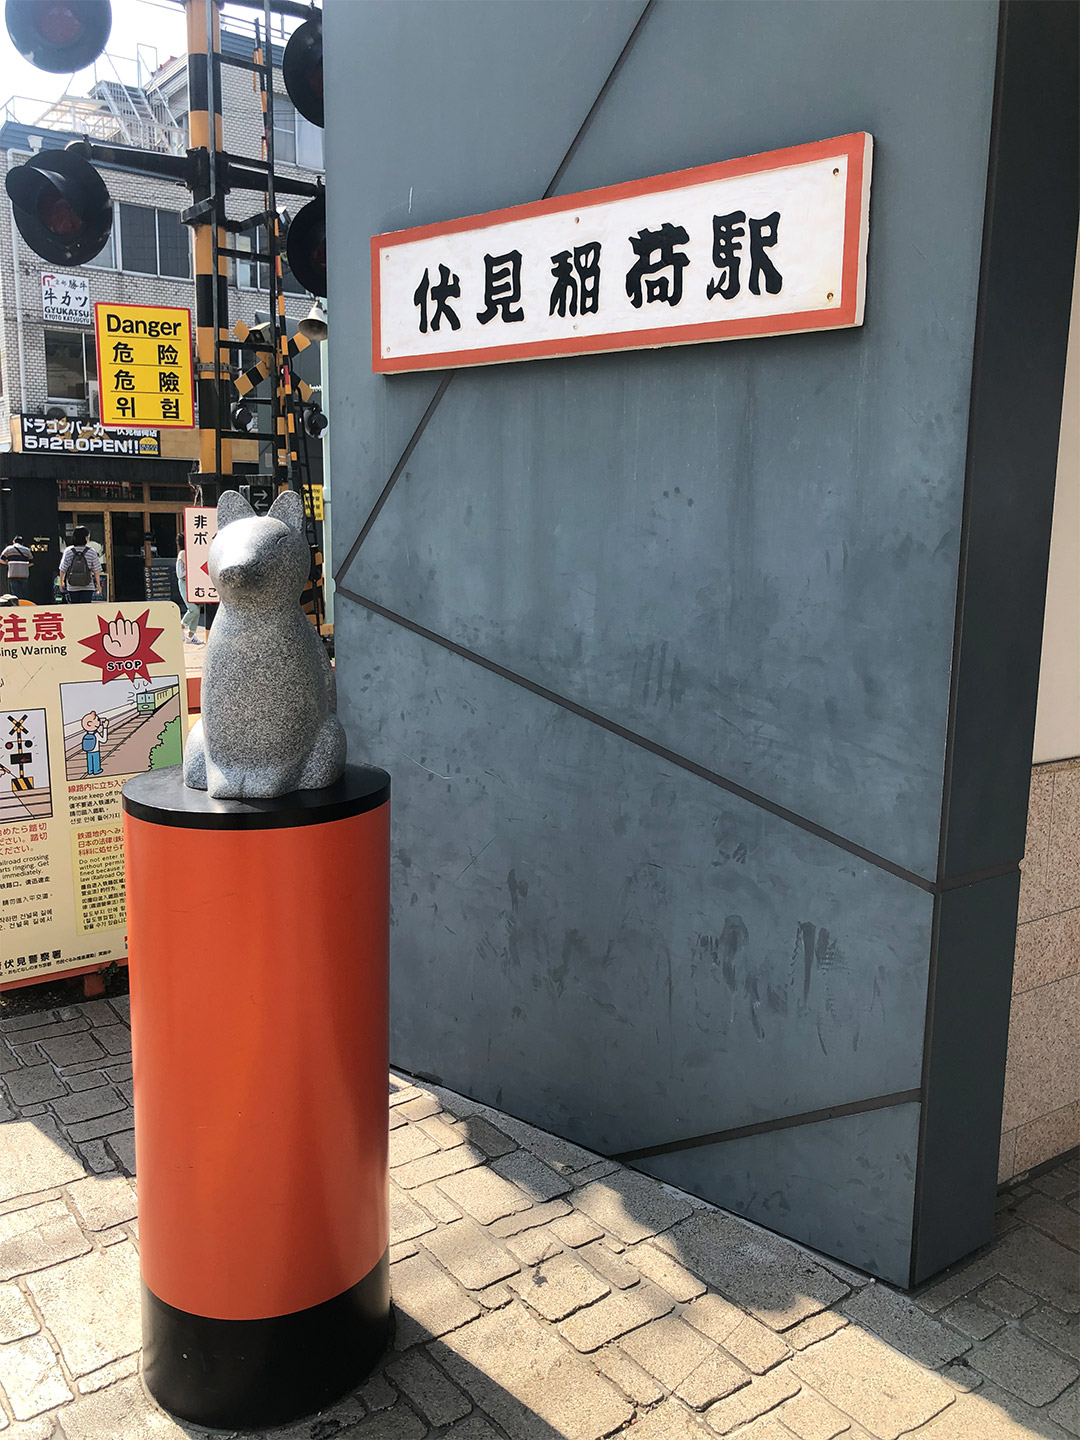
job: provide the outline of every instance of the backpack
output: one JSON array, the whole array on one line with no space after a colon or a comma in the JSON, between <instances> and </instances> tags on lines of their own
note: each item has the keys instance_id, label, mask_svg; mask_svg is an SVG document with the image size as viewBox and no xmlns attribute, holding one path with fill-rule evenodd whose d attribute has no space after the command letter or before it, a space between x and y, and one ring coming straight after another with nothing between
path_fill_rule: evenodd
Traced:
<instances>
[{"instance_id":1,"label":"backpack","mask_svg":"<svg viewBox=\"0 0 1080 1440\"><path fill-rule=\"evenodd\" d=\"M89 587L92 583L92 573L86 554L86 547L73 548L71 563L67 572L67 586L81 589Z\"/></svg>"}]
</instances>

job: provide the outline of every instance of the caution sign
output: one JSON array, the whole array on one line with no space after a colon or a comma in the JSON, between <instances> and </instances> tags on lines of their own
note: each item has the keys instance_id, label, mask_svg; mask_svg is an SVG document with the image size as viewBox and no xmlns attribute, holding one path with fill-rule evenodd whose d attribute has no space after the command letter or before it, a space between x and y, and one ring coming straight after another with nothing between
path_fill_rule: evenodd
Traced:
<instances>
[{"instance_id":1,"label":"caution sign","mask_svg":"<svg viewBox=\"0 0 1080 1440\"><path fill-rule=\"evenodd\" d=\"M95 315L101 425L108 427L128 427L134 425L192 428L195 424L191 318L190 310L182 307L160 307L100 302L95 305Z\"/></svg>"}]
</instances>

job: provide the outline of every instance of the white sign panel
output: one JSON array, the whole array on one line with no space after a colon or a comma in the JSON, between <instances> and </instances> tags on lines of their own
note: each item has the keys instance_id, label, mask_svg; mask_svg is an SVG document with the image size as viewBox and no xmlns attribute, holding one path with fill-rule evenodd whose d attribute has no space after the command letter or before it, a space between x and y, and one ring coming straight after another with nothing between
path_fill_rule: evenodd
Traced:
<instances>
[{"instance_id":1,"label":"white sign panel","mask_svg":"<svg viewBox=\"0 0 1080 1440\"><path fill-rule=\"evenodd\" d=\"M376 372L430 369L856 326L862 324L872 139L858 134L372 238L373 368Z\"/></svg>"},{"instance_id":2,"label":"white sign panel","mask_svg":"<svg viewBox=\"0 0 1080 1440\"><path fill-rule=\"evenodd\" d=\"M47 272L41 275L42 291L43 319L46 323L53 322L90 325L92 317L88 277Z\"/></svg>"},{"instance_id":3,"label":"white sign panel","mask_svg":"<svg viewBox=\"0 0 1080 1440\"><path fill-rule=\"evenodd\" d=\"M207 564L210 545L217 531L217 507L186 507L184 511L184 526L186 573L186 593L189 604L199 605L219 602L219 596L211 581Z\"/></svg>"}]
</instances>

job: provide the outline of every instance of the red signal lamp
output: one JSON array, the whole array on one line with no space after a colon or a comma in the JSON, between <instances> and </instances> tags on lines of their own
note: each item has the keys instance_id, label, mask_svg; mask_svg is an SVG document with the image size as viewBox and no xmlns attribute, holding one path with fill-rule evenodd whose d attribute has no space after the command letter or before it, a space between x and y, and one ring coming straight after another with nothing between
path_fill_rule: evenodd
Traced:
<instances>
[{"instance_id":1,"label":"red signal lamp","mask_svg":"<svg viewBox=\"0 0 1080 1440\"><path fill-rule=\"evenodd\" d=\"M305 118L319 127L324 127L322 18L317 13L298 27L289 38L282 61L282 75L286 90L296 109Z\"/></svg>"},{"instance_id":2,"label":"red signal lamp","mask_svg":"<svg viewBox=\"0 0 1080 1440\"><path fill-rule=\"evenodd\" d=\"M105 248L111 229L113 216L112 203L104 181L83 154L75 150L42 150L21 166L8 171L4 183L12 203L16 225L22 238L35 253L56 265L81 265Z\"/></svg>"},{"instance_id":3,"label":"red signal lamp","mask_svg":"<svg viewBox=\"0 0 1080 1440\"><path fill-rule=\"evenodd\" d=\"M53 73L70 74L87 67L103 52L111 30L111 0L6 0L5 21L12 42L21 55L36 67Z\"/></svg>"}]
</instances>

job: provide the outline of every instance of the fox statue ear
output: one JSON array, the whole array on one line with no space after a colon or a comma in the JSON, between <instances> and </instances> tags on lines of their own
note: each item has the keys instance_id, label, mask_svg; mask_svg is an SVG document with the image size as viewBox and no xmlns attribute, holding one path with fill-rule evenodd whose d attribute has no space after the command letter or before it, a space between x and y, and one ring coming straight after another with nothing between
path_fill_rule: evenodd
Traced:
<instances>
[{"instance_id":1,"label":"fox statue ear","mask_svg":"<svg viewBox=\"0 0 1080 1440\"><path fill-rule=\"evenodd\" d=\"M304 526L304 506L300 495L295 491L287 490L280 493L273 502L268 513L269 517L278 519L295 530L302 531Z\"/></svg>"},{"instance_id":2,"label":"fox statue ear","mask_svg":"<svg viewBox=\"0 0 1080 1440\"><path fill-rule=\"evenodd\" d=\"M217 503L217 517L218 527L222 528L232 522L242 518L253 518L255 513L249 503L239 492L232 490L226 490L220 496Z\"/></svg>"}]
</instances>

